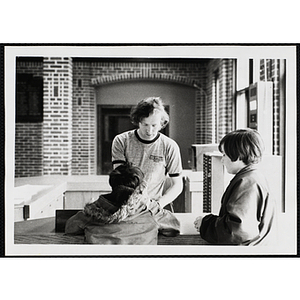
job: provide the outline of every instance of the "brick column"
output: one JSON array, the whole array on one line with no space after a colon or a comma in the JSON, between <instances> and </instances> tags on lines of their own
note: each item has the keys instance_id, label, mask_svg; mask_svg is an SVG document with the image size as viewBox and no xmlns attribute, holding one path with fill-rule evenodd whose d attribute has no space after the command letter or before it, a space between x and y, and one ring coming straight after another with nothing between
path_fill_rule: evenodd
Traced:
<instances>
[{"instance_id":1,"label":"brick column","mask_svg":"<svg viewBox=\"0 0 300 300\"><path fill-rule=\"evenodd\" d=\"M72 58L58 57L44 57L44 111L43 134L43 175L71 175L72 146Z\"/></svg>"}]
</instances>

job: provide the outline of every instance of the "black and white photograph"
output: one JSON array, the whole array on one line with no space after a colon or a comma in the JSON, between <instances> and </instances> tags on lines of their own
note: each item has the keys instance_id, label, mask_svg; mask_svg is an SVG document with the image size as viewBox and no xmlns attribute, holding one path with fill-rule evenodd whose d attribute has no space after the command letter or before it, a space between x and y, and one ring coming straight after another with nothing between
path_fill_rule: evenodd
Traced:
<instances>
[{"instance_id":1,"label":"black and white photograph","mask_svg":"<svg viewBox=\"0 0 300 300\"><path fill-rule=\"evenodd\" d=\"M5 246L6 256L94 257L177 256L191 257L220 256L293 256L297 254L297 197L296 64L296 45L196 45L156 44L124 45L120 44L76 45L42 45L5 45Z\"/></svg>"}]
</instances>

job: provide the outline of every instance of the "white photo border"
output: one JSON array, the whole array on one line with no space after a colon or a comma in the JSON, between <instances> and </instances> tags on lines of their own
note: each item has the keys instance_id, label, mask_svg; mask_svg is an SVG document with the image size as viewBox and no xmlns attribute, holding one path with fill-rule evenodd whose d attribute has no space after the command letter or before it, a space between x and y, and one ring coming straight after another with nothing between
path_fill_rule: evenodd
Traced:
<instances>
[{"instance_id":1,"label":"white photo border","mask_svg":"<svg viewBox=\"0 0 300 300\"><path fill-rule=\"evenodd\" d=\"M296 45L198 45L194 44L178 45L163 44L143 45L123 45L119 44L113 45L61 45L5 45L5 90L5 218L5 256L12 256L233 256L274 256L292 256L297 254L297 113L297 96L296 92L297 82L297 74ZM14 209L13 205L14 171L15 109L15 80L16 56L26 56L30 57L41 56L123 58L180 58L184 59L193 58L263 58L286 59L286 81L287 85L286 92L287 103L286 108L287 121L286 126L286 177L286 200L286 212L290 221L284 224L287 237L276 249L265 247L209 246L160 246L142 246L136 245L132 246L82 245L14 245Z\"/></svg>"}]
</instances>

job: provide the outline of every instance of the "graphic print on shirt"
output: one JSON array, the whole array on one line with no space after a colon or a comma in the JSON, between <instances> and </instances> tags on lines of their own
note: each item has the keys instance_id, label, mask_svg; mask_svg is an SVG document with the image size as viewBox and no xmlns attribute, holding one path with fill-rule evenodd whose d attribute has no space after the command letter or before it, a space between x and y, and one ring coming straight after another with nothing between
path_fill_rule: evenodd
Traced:
<instances>
[{"instance_id":1,"label":"graphic print on shirt","mask_svg":"<svg viewBox=\"0 0 300 300\"><path fill-rule=\"evenodd\" d=\"M151 155L150 154L149 159L154 161L154 162L158 163L162 161L163 161L163 157L159 156Z\"/></svg>"},{"instance_id":2,"label":"graphic print on shirt","mask_svg":"<svg viewBox=\"0 0 300 300\"><path fill-rule=\"evenodd\" d=\"M161 190L160 189L160 185L164 182L166 169L165 171L165 160L164 156L156 151L153 152L149 151L152 148L148 149L147 154L143 162L143 168L145 171L145 180L148 182L150 190L155 189ZM157 194L155 198L158 196Z\"/></svg>"}]
</instances>

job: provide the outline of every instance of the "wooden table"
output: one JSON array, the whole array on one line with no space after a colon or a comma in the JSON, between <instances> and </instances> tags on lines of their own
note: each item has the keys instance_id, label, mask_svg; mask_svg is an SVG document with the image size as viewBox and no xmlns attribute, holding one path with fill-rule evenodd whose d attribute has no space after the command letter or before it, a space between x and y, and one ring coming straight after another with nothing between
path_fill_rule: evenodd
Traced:
<instances>
[{"instance_id":1,"label":"wooden table","mask_svg":"<svg viewBox=\"0 0 300 300\"><path fill-rule=\"evenodd\" d=\"M17 244L85 244L84 236L72 236L66 235L62 232L55 232L55 217L49 217L51 218L46 218L16 222L15 221L14 236L14 243ZM167 237L160 235L158 237L158 245L208 245L198 234L196 235L180 235L176 237Z\"/></svg>"}]
</instances>

